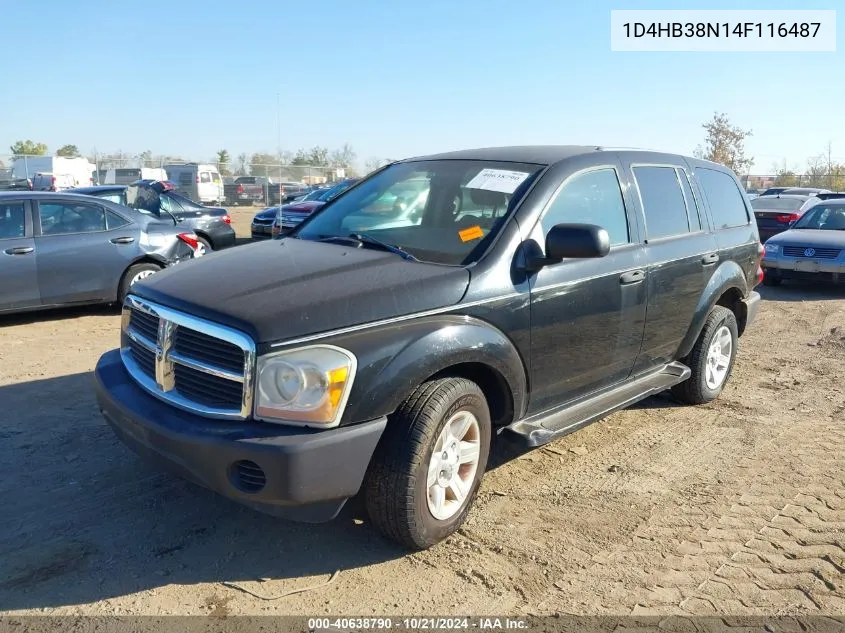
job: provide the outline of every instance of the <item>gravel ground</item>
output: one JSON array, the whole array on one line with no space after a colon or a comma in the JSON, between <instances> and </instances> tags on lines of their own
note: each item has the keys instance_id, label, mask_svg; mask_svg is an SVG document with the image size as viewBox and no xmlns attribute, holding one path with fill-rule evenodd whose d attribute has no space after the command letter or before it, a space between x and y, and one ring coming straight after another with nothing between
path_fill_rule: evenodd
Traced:
<instances>
[{"instance_id":1,"label":"gravel ground","mask_svg":"<svg viewBox=\"0 0 845 633\"><path fill-rule=\"evenodd\" d=\"M0 524L0 612L7 614L446 614L456 612L478 614L845 614L845 386L845 291L835 288L786 286L765 291L759 318L741 340L737 366L726 392L712 405L689 408L659 396L531 453L500 444L465 529L430 551L409 555L376 535L354 506L331 524L311 526L288 523L258 514L150 467L118 442L99 415L93 395L91 372L99 355L118 344L118 316L113 308L87 308L0 318L0 495L5 518ZM247 234L251 209L232 211L240 234ZM274 600L256 598L227 584L232 583L269 598L316 585L321 586Z\"/></svg>"}]
</instances>

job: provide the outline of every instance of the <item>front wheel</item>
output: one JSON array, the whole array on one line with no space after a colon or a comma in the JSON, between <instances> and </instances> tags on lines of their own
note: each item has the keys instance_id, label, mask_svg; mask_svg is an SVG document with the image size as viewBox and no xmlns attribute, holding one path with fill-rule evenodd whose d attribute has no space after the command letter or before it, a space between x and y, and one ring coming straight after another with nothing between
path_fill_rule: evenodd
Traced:
<instances>
[{"instance_id":1,"label":"front wheel","mask_svg":"<svg viewBox=\"0 0 845 633\"><path fill-rule=\"evenodd\" d=\"M722 391L732 371L737 353L738 329L735 316L731 310L721 306L714 306L708 315L701 333L692 350L685 360L691 371L690 378L672 388L673 395L686 404L703 404L714 400Z\"/></svg>"},{"instance_id":2,"label":"front wheel","mask_svg":"<svg viewBox=\"0 0 845 633\"><path fill-rule=\"evenodd\" d=\"M489 409L482 391L475 383L463 378L445 378L424 383L402 404L391 418L374 457L364 485L364 494L367 511L374 525L386 536L412 549L425 549L444 539L461 526L474 500L488 461L491 433L491 423Z\"/></svg>"}]
</instances>

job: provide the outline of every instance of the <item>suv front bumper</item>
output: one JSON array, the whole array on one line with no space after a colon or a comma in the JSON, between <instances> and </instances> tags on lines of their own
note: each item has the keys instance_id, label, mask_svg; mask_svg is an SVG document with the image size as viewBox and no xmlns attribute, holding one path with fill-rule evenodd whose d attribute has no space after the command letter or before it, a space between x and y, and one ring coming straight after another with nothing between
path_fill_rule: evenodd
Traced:
<instances>
[{"instance_id":1,"label":"suv front bumper","mask_svg":"<svg viewBox=\"0 0 845 633\"><path fill-rule=\"evenodd\" d=\"M323 522L333 519L341 510L346 500L355 495L360 488L373 453L386 425L386 418L329 430L316 430L249 421L235 422L204 418L175 408L153 397L136 385L123 366L117 349L102 355L95 369L96 394L101 412L118 437L138 454L191 481L261 512L304 522Z\"/></svg>"}]
</instances>

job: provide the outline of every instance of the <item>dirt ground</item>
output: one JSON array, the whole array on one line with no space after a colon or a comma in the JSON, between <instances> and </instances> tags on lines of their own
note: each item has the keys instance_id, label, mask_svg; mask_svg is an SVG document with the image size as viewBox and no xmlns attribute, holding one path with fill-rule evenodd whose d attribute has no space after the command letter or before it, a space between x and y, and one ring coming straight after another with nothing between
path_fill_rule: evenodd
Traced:
<instances>
[{"instance_id":1,"label":"dirt ground","mask_svg":"<svg viewBox=\"0 0 845 633\"><path fill-rule=\"evenodd\" d=\"M7 614L421 614L792 614L845 612L845 289L788 286L763 290L765 299L758 319L742 339L735 373L725 393L714 404L690 409L656 397L534 452L522 453L507 444L495 447L496 468L488 473L465 529L430 551L409 555L379 537L352 507L333 523L315 526L292 524L261 515L149 467L115 439L98 413L93 394L91 372L99 355L118 344L118 315L108 308L78 309L0 318L0 508L0 610ZM274 600L258 599L225 583L233 583L269 598L314 585L322 586ZM246 229L252 210L234 211L239 231Z\"/></svg>"}]
</instances>

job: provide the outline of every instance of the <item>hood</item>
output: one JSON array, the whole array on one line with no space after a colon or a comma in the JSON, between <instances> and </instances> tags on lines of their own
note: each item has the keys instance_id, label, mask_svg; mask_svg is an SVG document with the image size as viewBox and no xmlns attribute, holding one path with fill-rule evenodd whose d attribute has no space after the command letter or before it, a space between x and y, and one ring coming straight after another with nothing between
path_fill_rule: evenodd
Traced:
<instances>
[{"instance_id":1,"label":"hood","mask_svg":"<svg viewBox=\"0 0 845 633\"><path fill-rule=\"evenodd\" d=\"M288 213L297 214L310 214L324 205L326 205L324 201L305 201L288 204L282 207L282 212L286 214Z\"/></svg>"},{"instance_id":2,"label":"hood","mask_svg":"<svg viewBox=\"0 0 845 633\"><path fill-rule=\"evenodd\" d=\"M254 219L267 220L273 220L276 216L278 212L278 207L271 207L263 210L255 215Z\"/></svg>"},{"instance_id":3,"label":"hood","mask_svg":"<svg viewBox=\"0 0 845 633\"><path fill-rule=\"evenodd\" d=\"M845 249L845 231L833 230L807 229L792 229L780 233L766 240L768 244L789 245L826 248L838 248Z\"/></svg>"},{"instance_id":4,"label":"hood","mask_svg":"<svg viewBox=\"0 0 845 633\"><path fill-rule=\"evenodd\" d=\"M456 304L464 296L469 280L469 273L465 268L406 261L394 254L377 250L288 238L257 243L247 247L219 251L160 272L133 286L134 294L185 312L244 331L260 343L273 342Z\"/></svg>"}]
</instances>

